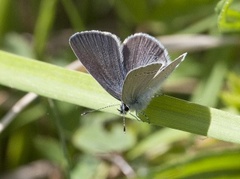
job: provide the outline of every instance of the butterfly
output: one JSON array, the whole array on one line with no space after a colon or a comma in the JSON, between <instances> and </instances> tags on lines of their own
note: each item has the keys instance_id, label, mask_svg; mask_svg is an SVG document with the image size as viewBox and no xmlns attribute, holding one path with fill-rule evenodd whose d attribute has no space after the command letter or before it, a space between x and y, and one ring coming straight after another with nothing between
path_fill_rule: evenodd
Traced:
<instances>
[{"instance_id":1,"label":"butterfly","mask_svg":"<svg viewBox=\"0 0 240 179\"><path fill-rule=\"evenodd\" d=\"M111 33L94 30L90 31L85 31L76 33L70 37L69 42L72 49L75 54L87 70L108 93L121 102L120 108L119 110L121 114L126 114L129 110L139 112L146 108L153 97L160 89L162 83L184 59L187 53L183 54L173 61L170 60L167 50L164 47L156 38L144 33L137 33L128 37L121 43L120 39L115 35Z\"/></svg>"}]
</instances>

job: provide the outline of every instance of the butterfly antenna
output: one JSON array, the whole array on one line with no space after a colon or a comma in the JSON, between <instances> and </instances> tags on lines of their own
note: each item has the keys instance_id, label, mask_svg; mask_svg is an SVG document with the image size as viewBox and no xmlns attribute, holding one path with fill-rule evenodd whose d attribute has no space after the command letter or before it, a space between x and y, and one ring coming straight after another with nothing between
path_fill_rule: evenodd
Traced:
<instances>
[{"instance_id":1,"label":"butterfly antenna","mask_svg":"<svg viewBox=\"0 0 240 179\"><path fill-rule=\"evenodd\" d=\"M123 115L123 130L125 134L126 132L126 124L125 115Z\"/></svg>"},{"instance_id":2,"label":"butterfly antenna","mask_svg":"<svg viewBox=\"0 0 240 179\"><path fill-rule=\"evenodd\" d=\"M87 111L82 113L81 116L88 115L86 114L90 113L101 110L107 108L115 106L118 106L120 104L114 104L110 105L100 108Z\"/></svg>"}]
</instances>

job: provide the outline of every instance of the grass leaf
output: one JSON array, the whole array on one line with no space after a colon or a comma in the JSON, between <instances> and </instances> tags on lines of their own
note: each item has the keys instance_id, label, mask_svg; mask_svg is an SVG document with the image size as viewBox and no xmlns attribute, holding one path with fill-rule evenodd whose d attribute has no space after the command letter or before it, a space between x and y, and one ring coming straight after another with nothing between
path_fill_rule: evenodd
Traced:
<instances>
[{"instance_id":1,"label":"grass leaf","mask_svg":"<svg viewBox=\"0 0 240 179\"><path fill-rule=\"evenodd\" d=\"M43 96L95 109L112 104L120 103L104 91L100 86L91 76L87 74L69 70L49 64L0 51L0 84L28 92L33 92ZM155 125L168 127L206 136L215 138L226 141L240 143L240 135L239 131L240 127L240 117L220 110L192 103L164 95L153 99L148 108L144 111L145 115L140 115L140 118L144 121ZM118 114L118 111L114 108L107 108L103 110L110 113Z\"/></svg>"}]
</instances>

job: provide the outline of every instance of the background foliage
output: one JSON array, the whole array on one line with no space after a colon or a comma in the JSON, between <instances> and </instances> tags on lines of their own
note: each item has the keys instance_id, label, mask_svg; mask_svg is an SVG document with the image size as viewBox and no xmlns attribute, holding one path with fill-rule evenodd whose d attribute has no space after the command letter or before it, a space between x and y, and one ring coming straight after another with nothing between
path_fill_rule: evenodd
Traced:
<instances>
[{"instance_id":1,"label":"background foliage","mask_svg":"<svg viewBox=\"0 0 240 179\"><path fill-rule=\"evenodd\" d=\"M176 0L167 1L161 0L89 0L76 1L70 0L43 0L39 1L29 0L12 1L8 0L0 0L0 46L2 50L21 56L35 59L59 66L65 66L76 59L68 44L68 38L77 31L94 29L108 31L118 35L122 40L134 32L145 32L160 38L169 50L170 55L173 59L184 52L189 52L187 58L163 86L163 93L199 104L224 110L237 115L240 109L240 82L239 77L240 61L239 57L240 5L238 0L211 0L180 1ZM132 120L127 120L127 134L122 133L122 117L102 112L95 112L84 116L80 114L88 109L65 102L55 101L39 96L17 114L9 125L0 134L0 178L74 178L136 178L235 178L240 177L240 144L229 143L176 130L157 126ZM0 109L1 121L13 109L12 107L27 93L1 85L0 90ZM189 41L188 36L179 36L179 35L193 34L198 40ZM101 107L106 105L103 99L96 99L93 95L91 101L101 100ZM34 75L21 80L29 80L34 86ZM43 74L42 80L48 83L48 78ZM80 99L84 103L88 103L88 99ZM213 39L217 41L213 46L211 43ZM172 36L175 43L171 44ZM66 95L72 95L70 90ZM200 46L203 40L205 45ZM13 79L19 78L13 75ZM32 66L28 68L36 68Z\"/></svg>"}]
</instances>

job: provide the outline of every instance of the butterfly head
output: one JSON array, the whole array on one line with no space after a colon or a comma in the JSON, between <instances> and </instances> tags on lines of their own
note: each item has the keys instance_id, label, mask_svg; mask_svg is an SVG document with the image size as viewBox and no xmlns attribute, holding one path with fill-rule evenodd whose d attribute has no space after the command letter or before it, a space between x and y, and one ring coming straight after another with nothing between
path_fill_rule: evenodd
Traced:
<instances>
[{"instance_id":1,"label":"butterfly head","mask_svg":"<svg viewBox=\"0 0 240 179\"><path fill-rule=\"evenodd\" d=\"M120 114L124 115L127 114L128 110L129 112L129 107L124 103L122 101L122 105L121 103L120 109L117 110L121 113Z\"/></svg>"}]
</instances>

